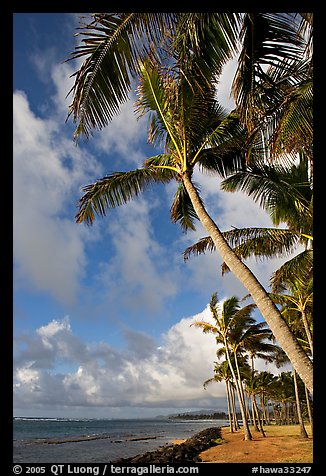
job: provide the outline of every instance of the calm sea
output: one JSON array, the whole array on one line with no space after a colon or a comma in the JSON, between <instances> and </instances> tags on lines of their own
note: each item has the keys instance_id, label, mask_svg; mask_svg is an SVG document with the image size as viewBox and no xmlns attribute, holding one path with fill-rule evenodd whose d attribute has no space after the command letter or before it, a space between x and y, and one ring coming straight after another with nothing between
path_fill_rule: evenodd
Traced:
<instances>
[{"instance_id":1,"label":"calm sea","mask_svg":"<svg viewBox=\"0 0 326 476\"><path fill-rule=\"evenodd\" d=\"M175 439L182 439L187 438L204 429L210 427L227 425L227 420L181 420L159 419L123 419L117 420L95 419L66 419L38 418L14 418L13 424L14 438L14 463L106 463L121 458L133 456L147 451L151 451L170 443Z\"/></svg>"}]
</instances>

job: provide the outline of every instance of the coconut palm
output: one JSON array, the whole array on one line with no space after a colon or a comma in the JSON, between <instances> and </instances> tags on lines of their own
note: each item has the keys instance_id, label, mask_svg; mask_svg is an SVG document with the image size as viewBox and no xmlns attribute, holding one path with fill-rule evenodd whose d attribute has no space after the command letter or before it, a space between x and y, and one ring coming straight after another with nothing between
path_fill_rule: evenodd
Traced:
<instances>
[{"instance_id":1,"label":"coconut palm","mask_svg":"<svg viewBox=\"0 0 326 476\"><path fill-rule=\"evenodd\" d=\"M261 432L264 437L266 436L263 427L263 423L261 418L260 418L258 406L256 400L256 394L260 392L260 388L258 376L259 375L255 370L254 372L250 371L244 380L245 384L245 389L248 395L251 400L251 412L252 416L251 417L252 423L256 431Z\"/></svg>"},{"instance_id":2,"label":"coconut palm","mask_svg":"<svg viewBox=\"0 0 326 476\"><path fill-rule=\"evenodd\" d=\"M313 346L312 323L312 313L313 281L312 277L305 282L300 281L294 277L291 281L288 281L287 288L290 293L271 293L271 296L274 302L282 306L282 313L286 318L288 313L294 316L298 313L304 328L306 338L309 344L309 350L312 357L313 355Z\"/></svg>"},{"instance_id":3,"label":"coconut palm","mask_svg":"<svg viewBox=\"0 0 326 476\"><path fill-rule=\"evenodd\" d=\"M92 129L105 127L119 109L119 105L126 99L133 83L132 81L139 73L146 59L153 56L171 67L175 64L191 84L198 87L220 74L223 63L235 52L240 18L244 18L240 14L208 13L191 13L187 14L169 13L102 13L94 15L94 21L82 28L84 46L77 46L70 59L86 57L79 70L75 73L76 81L71 91L74 96L70 111L78 125L76 131L76 138L83 134L87 137ZM258 37L251 32L249 38L255 38L255 53L258 42L260 45L260 58L274 59L278 64L293 54L298 55L297 40L297 28L293 28L290 18L281 14L269 14L261 13L249 19L243 31L263 21L269 28L258 28ZM295 343L288 330L281 321L276 309L269 300L265 291L245 266L232 257L239 271L237 275L241 281L251 282L250 289L254 299L258 302L263 316L279 336L279 341L312 391L312 367ZM217 228L203 208L200 198L190 179L193 167L209 141L204 141L189 161L187 147L176 144L168 130L175 151L182 166L172 168L182 175L178 178L182 183L178 193L185 198L188 194L197 215L201 217L206 228L215 232L215 241L220 243L219 249L223 256L229 251ZM130 193L130 187L126 194L119 194L108 200L111 206L130 199L135 192ZM140 186L148 183L150 174L146 173L139 183L140 174L132 174L131 179L136 179L136 195L140 190ZM98 188L95 195L100 212L104 213L108 203L98 202ZM154 181L166 181L167 177L162 174L155 174ZM92 220L95 214L84 200L82 203L89 211ZM184 65L190 64L197 74L190 74L191 67L184 70ZM121 173L113 179L121 183ZM79 221L83 221L82 212L78 216ZM186 145L184 133L181 144ZM102 191L105 186L103 182L99 184ZM176 214L179 218L180 207ZM244 54L243 61L248 58ZM254 64L257 65L257 56Z\"/></svg>"},{"instance_id":4,"label":"coconut palm","mask_svg":"<svg viewBox=\"0 0 326 476\"><path fill-rule=\"evenodd\" d=\"M250 304L242 308L240 307L238 298L234 296L220 303L217 298L217 293L213 293L210 302L210 307L211 313L216 325L211 324L205 321L195 321L192 325L201 328L204 333L213 333L216 337L217 344L223 347L217 352L224 354L228 362L237 391L241 414L243 422L244 436L246 440L251 440L252 436L248 424L245 408L244 398L241 378L239 365L236 353L237 350L234 338L239 332L239 327L248 327L255 321L250 315L255 306L254 304ZM232 363L232 354L234 361Z\"/></svg>"},{"instance_id":5,"label":"coconut palm","mask_svg":"<svg viewBox=\"0 0 326 476\"><path fill-rule=\"evenodd\" d=\"M76 221L90 224L94 221L95 213L102 216L110 209L127 202L137 196L153 182L165 183L175 180L179 184L171 210L171 217L174 222L179 222L185 229L194 228L194 219L199 219L213 241L216 248L229 268L246 287L275 336L302 378L312 391L312 367L311 363L300 347L265 290L250 270L232 250L204 206L197 188L192 180L193 169L197 166L212 172L228 168L230 164L234 169L234 162L241 160L241 145L244 135L234 114L227 115L219 105L215 96L214 75L211 76L211 83L202 85L200 91L194 90L187 77L196 75L199 67L199 62L193 69L191 64L187 72L169 68L166 70L152 61L143 63L138 92L137 110L140 115L147 113L151 114L149 141L155 144L164 144L165 152L145 160L143 167L129 172L119 172L113 173L83 188L85 193L80 200Z\"/></svg>"},{"instance_id":6,"label":"coconut palm","mask_svg":"<svg viewBox=\"0 0 326 476\"><path fill-rule=\"evenodd\" d=\"M75 82L71 92L73 96L70 112L77 123L76 138L83 134L87 137L93 129L100 129L109 123L113 115L118 113L121 103L127 100L128 96L140 72L140 62L153 55L166 64L182 66L190 61L196 63L199 56L201 60L201 72L200 85L205 79L206 71L210 76L212 69L219 74L224 63L237 52L240 43L242 47L234 89L235 97L240 111L257 109L257 85L264 77L263 72L263 65L269 65L282 70L286 61L302 57L306 43L301 40L303 34L312 23L312 14L254 13L177 13L126 12L122 13L98 13L93 15L89 23L82 22L77 35L82 38L69 59L84 59L75 75ZM198 85L198 76L194 78L187 78ZM301 24L295 21L298 16L302 20ZM312 31L310 27L308 38L311 38Z\"/></svg>"},{"instance_id":7,"label":"coconut palm","mask_svg":"<svg viewBox=\"0 0 326 476\"><path fill-rule=\"evenodd\" d=\"M227 403L229 422L229 429L232 434L234 430L234 418L236 418L235 409L232 409L232 403L231 388L233 385L232 380L232 376L229 365L228 361L225 360L219 364L219 363L215 362L214 371L214 376L203 383L205 390L207 385L213 382L220 382L224 380L226 387Z\"/></svg>"},{"instance_id":8,"label":"coconut palm","mask_svg":"<svg viewBox=\"0 0 326 476\"><path fill-rule=\"evenodd\" d=\"M290 424L290 404L294 402L294 397L295 393L294 388L294 382L292 374L289 370L286 372L281 372L278 377L277 384L278 382L278 392L277 397L281 403L281 420L282 424Z\"/></svg>"},{"instance_id":9,"label":"coconut palm","mask_svg":"<svg viewBox=\"0 0 326 476\"><path fill-rule=\"evenodd\" d=\"M280 310L292 330L297 336L298 340L305 350L313 356L312 316L312 277L305 283L294 278L287 281L287 290L291 292L287 294L270 293L270 297L281 306ZM298 397L298 384L295 369L293 369L293 375L296 394L296 403L301 435L306 438L306 432L301 413L300 401ZM313 434L313 423L310 398L308 390L305 385L305 396L308 414L312 432Z\"/></svg>"}]
</instances>

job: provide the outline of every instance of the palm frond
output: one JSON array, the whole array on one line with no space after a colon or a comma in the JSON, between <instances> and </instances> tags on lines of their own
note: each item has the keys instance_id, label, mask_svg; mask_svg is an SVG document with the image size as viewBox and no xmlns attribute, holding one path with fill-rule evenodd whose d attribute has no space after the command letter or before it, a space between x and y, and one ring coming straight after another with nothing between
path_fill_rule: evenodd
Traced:
<instances>
[{"instance_id":1,"label":"palm frond","mask_svg":"<svg viewBox=\"0 0 326 476\"><path fill-rule=\"evenodd\" d=\"M285 154L295 153L308 146L313 143L313 88L312 81L308 80L297 86L280 109L276 127L274 127L274 131L270 139L271 145L271 157L281 157Z\"/></svg>"},{"instance_id":2,"label":"palm frond","mask_svg":"<svg viewBox=\"0 0 326 476\"><path fill-rule=\"evenodd\" d=\"M126 172L115 172L102 178L91 184L83 187L84 194L79 201L79 210L76 216L76 223L86 222L84 223L91 225L95 218L95 213L100 216L105 216L108 209L115 208L127 202L136 197L152 184L156 182L165 183L169 182L175 175L172 170L153 168L155 167L148 167Z\"/></svg>"},{"instance_id":3,"label":"palm frond","mask_svg":"<svg viewBox=\"0 0 326 476\"><path fill-rule=\"evenodd\" d=\"M171 43L171 49L178 52L178 63L189 71L190 66L195 71L197 65L197 71L195 85L200 89L204 82L213 75L219 75L224 64L237 50L237 43L238 33L241 21L241 14L237 13L184 13L180 17L175 34Z\"/></svg>"},{"instance_id":4,"label":"palm frond","mask_svg":"<svg viewBox=\"0 0 326 476\"><path fill-rule=\"evenodd\" d=\"M249 130L252 130L256 125L265 109L265 105L262 101L261 94L262 90L261 85L262 80L268 83L270 87L273 83L268 78L262 66L270 65L277 69L284 59L297 59L300 54L302 55L302 41L298 35L292 18L288 14L272 13L255 13L245 13L241 35L242 49L239 59L239 64L232 87L232 89L239 112L242 123L246 124Z\"/></svg>"},{"instance_id":5,"label":"palm frond","mask_svg":"<svg viewBox=\"0 0 326 476\"><path fill-rule=\"evenodd\" d=\"M208 251L213 251L216 249L212 239L211 237L205 237L200 239L197 243L186 248L186 249L183 254L184 260L190 259L189 258L191 254L192 254L196 256L206 253Z\"/></svg>"},{"instance_id":6,"label":"palm frond","mask_svg":"<svg viewBox=\"0 0 326 476\"><path fill-rule=\"evenodd\" d=\"M170 29L175 20L175 14L159 13L139 13L103 13L94 15L94 21L81 27L82 45L77 46L67 61L78 58L85 58L79 70L74 74L75 82L68 95L73 93L73 101L69 109L68 117L72 115L77 126L75 134L76 139L83 133L87 139L93 129L102 129L119 110L120 104L127 100L131 87L132 78L138 74L139 68L139 60L146 58L149 54L151 41L155 41L157 45L166 33Z\"/></svg>"},{"instance_id":7,"label":"palm frond","mask_svg":"<svg viewBox=\"0 0 326 476\"><path fill-rule=\"evenodd\" d=\"M190 229L195 230L194 220L198 220L198 217L193 207L192 203L183 183L180 183L176 192L170 211L170 215L172 223L176 223L179 222L183 230L186 231Z\"/></svg>"},{"instance_id":8,"label":"palm frond","mask_svg":"<svg viewBox=\"0 0 326 476\"><path fill-rule=\"evenodd\" d=\"M204 381L203 384L204 389L206 389L207 385L213 382L217 382L220 381L218 377L216 376L213 377Z\"/></svg>"},{"instance_id":9,"label":"palm frond","mask_svg":"<svg viewBox=\"0 0 326 476\"><path fill-rule=\"evenodd\" d=\"M284 289L284 286L286 286L290 283L296 280L300 282L304 285L311 280L313 269L313 252L310 248L309 250L305 250L294 257L290 260L286 262L277 270L273 273L270 280L271 286L273 292L277 292Z\"/></svg>"},{"instance_id":10,"label":"palm frond","mask_svg":"<svg viewBox=\"0 0 326 476\"><path fill-rule=\"evenodd\" d=\"M203 148L198 156L196 161L202 171L209 173L217 173L224 178L231 173L244 169L245 163L245 152L244 145L246 141L246 136L244 131L240 124L236 114L232 112L226 118L216 117L217 123L212 125L212 128L207 128L207 145Z\"/></svg>"},{"instance_id":11,"label":"palm frond","mask_svg":"<svg viewBox=\"0 0 326 476\"><path fill-rule=\"evenodd\" d=\"M282 257L293 252L296 248L301 237L301 235L290 230L277 228L268 228L251 227L242 229L235 228L222 233L239 258L246 259L252 256L263 259L278 257ZM209 251L213 252L215 247L211 237L204 237L194 244L190 246L185 250L183 255L185 260L189 259L190 255L195 255L204 254ZM222 268L224 273L228 269L224 263Z\"/></svg>"},{"instance_id":12,"label":"palm frond","mask_svg":"<svg viewBox=\"0 0 326 476\"><path fill-rule=\"evenodd\" d=\"M140 116L150 112L151 126L149 133L148 140L155 145L159 145L165 137L165 145L170 144L177 153L176 155L181 159L182 155L182 146L180 143L180 136L179 132L176 128L179 113L178 109L179 83L176 77L169 69L167 70L154 61L148 59L141 64L139 82L137 90L136 113Z\"/></svg>"},{"instance_id":13,"label":"palm frond","mask_svg":"<svg viewBox=\"0 0 326 476\"><path fill-rule=\"evenodd\" d=\"M204 333L212 333L216 334L220 332L219 331L217 327L205 321L196 321L190 325L193 326L201 328Z\"/></svg>"},{"instance_id":14,"label":"palm frond","mask_svg":"<svg viewBox=\"0 0 326 476\"><path fill-rule=\"evenodd\" d=\"M303 220L306 223L311 222L312 216L310 208L310 203L312 191L306 174L300 181L298 173L295 173L296 166L286 167L280 165L269 166L271 165L260 163L253 163L248 166L247 170L238 172L228 177L222 181L221 186L222 190L231 192L238 191L242 191L249 196L269 213L274 224L278 225L283 221L288 223L292 221L295 226Z\"/></svg>"}]
</instances>

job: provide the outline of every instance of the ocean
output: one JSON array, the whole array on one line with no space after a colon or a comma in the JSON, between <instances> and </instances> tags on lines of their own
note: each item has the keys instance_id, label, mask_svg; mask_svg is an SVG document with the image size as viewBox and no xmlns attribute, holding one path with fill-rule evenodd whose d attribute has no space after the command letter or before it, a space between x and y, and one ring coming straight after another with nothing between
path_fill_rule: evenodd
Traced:
<instances>
[{"instance_id":1,"label":"ocean","mask_svg":"<svg viewBox=\"0 0 326 476\"><path fill-rule=\"evenodd\" d=\"M41 418L27 418L15 417L13 421L13 433L14 437L13 454L13 463L107 463L118 459L132 456L157 449L162 446L169 444L175 439L186 439L198 432L209 427L224 426L229 423L225 420L184 420L163 418L147 419L95 419Z\"/></svg>"}]
</instances>

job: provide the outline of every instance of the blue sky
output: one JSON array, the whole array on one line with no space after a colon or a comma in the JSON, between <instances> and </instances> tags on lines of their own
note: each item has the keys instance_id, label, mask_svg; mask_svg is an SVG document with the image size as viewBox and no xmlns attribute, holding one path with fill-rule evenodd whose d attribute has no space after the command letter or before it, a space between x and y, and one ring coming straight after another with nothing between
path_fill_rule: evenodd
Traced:
<instances>
[{"instance_id":1,"label":"blue sky","mask_svg":"<svg viewBox=\"0 0 326 476\"><path fill-rule=\"evenodd\" d=\"M15 13L14 20L13 78L14 82L13 105L14 199L13 203L14 237L14 414L29 416L139 417L202 408L225 409L225 391L223 382L203 390L203 381L211 377L215 358L214 338L189 325L197 319L210 319L207 305L213 292L217 292L221 299L236 295L242 298L247 292L231 274L221 277L219 255L211 254L183 261L182 254L186 247L206 235L199 223L196 231L186 234L170 222L169 209L176 184L154 187L136 200L113 211L104 219L98 217L92 227L76 224L74 218L82 187L112 171L135 169L158 151L146 144L147 119L137 120L133 112L134 92L110 125L87 142L73 143L73 121L65 122L71 97L65 98L73 83L71 76L79 66L74 62L65 62L75 47L79 13ZM195 179L200 185L207 208L222 230L245 226L270 226L270 220L266 213L244 195L221 192L218 178L196 174ZM225 107L232 108L229 89L235 66L234 61L226 66L218 92L220 100ZM271 274L282 262L277 260L271 262L249 262L250 267L266 287ZM261 363L261 368L275 370Z\"/></svg>"}]
</instances>

